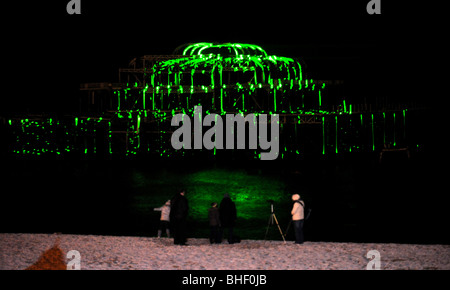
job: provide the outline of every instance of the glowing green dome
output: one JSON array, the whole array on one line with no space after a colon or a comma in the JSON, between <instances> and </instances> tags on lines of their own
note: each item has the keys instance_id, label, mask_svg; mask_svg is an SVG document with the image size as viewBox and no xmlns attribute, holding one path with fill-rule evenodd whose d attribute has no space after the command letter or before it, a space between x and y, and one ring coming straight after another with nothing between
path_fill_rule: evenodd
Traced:
<instances>
[{"instance_id":1,"label":"glowing green dome","mask_svg":"<svg viewBox=\"0 0 450 290\"><path fill-rule=\"evenodd\" d=\"M179 47L176 51L183 49L182 56L158 62L153 66L150 82L150 87L155 88L156 93L162 92L166 95L173 94L189 94L184 109L194 103L209 104L211 109L221 111L245 111L249 109L261 111L277 111L277 94L280 98L280 105L283 101L283 96L302 89L302 69L299 62L291 58L281 56L269 55L260 47L253 44L231 43L218 44L202 42L200 43L188 44ZM199 100L194 96L200 94L211 94L210 98ZM245 99L250 96L256 101L251 104L246 104ZM269 98L269 104L265 101Z\"/></svg>"},{"instance_id":2,"label":"glowing green dome","mask_svg":"<svg viewBox=\"0 0 450 290\"><path fill-rule=\"evenodd\" d=\"M211 43L197 43L193 44L189 44L183 51L183 55L203 55L212 54L225 56L234 55L236 56L241 55L260 55L267 56L267 54L261 47L252 44L232 43L217 44Z\"/></svg>"}]
</instances>

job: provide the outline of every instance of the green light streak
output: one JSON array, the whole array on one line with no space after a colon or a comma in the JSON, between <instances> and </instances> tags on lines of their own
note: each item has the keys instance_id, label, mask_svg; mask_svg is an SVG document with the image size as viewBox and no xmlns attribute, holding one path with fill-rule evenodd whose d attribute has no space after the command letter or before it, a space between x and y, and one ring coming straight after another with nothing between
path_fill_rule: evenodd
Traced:
<instances>
[{"instance_id":1,"label":"green light streak","mask_svg":"<svg viewBox=\"0 0 450 290\"><path fill-rule=\"evenodd\" d=\"M118 105L117 110L118 110L122 109L119 107L121 107L120 98L120 91L117 91L118 99Z\"/></svg>"},{"instance_id":2,"label":"green light streak","mask_svg":"<svg viewBox=\"0 0 450 290\"><path fill-rule=\"evenodd\" d=\"M224 89L222 86L220 89L220 110L222 114L224 113L223 104L223 93Z\"/></svg>"},{"instance_id":3,"label":"green light streak","mask_svg":"<svg viewBox=\"0 0 450 290\"><path fill-rule=\"evenodd\" d=\"M146 93L148 89L148 85L147 84L143 90L143 97L142 95L143 101L143 109L146 110Z\"/></svg>"},{"instance_id":4,"label":"green light streak","mask_svg":"<svg viewBox=\"0 0 450 290\"><path fill-rule=\"evenodd\" d=\"M338 118L339 117L335 116L335 153L338 154Z\"/></svg>"},{"instance_id":5,"label":"green light streak","mask_svg":"<svg viewBox=\"0 0 450 290\"><path fill-rule=\"evenodd\" d=\"M319 97L319 109L322 105L321 90L320 91L320 88L318 93Z\"/></svg>"},{"instance_id":6,"label":"green light streak","mask_svg":"<svg viewBox=\"0 0 450 290\"><path fill-rule=\"evenodd\" d=\"M273 96L274 102L274 110L276 113L277 109L276 94L277 89L275 87L274 92L274 98Z\"/></svg>"},{"instance_id":7,"label":"green light streak","mask_svg":"<svg viewBox=\"0 0 450 290\"><path fill-rule=\"evenodd\" d=\"M322 148L323 146L322 154L325 155L326 149L325 131L325 117L322 117Z\"/></svg>"},{"instance_id":8,"label":"green light streak","mask_svg":"<svg viewBox=\"0 0 450 290\"><path fill-rule=\"evenodd\" d=\"M136 133L139 134L140 130L141 117L140 114L137 116L137 124Z\"/></svg>"}]
</instances>

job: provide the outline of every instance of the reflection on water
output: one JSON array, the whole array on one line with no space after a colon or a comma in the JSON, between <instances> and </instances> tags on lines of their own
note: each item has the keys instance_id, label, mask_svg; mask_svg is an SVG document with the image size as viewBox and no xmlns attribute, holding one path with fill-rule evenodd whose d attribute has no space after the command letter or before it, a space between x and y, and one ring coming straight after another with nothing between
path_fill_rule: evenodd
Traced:
<instances>
[{"instance_id":1,"label":"reflection on water","mask_svg":"<svg viewBox=\"0 0 450 290\"><path fill-rule=\"evenodd\" d=\"M315 161L292 164L280 163L257 163L249 165L185 164L159 164L118 161L101 162L75 161L17 161L6 163L0 179L4 187L1 197L2 232L50 232L155 236L160 214L152 209L159 207L182 188L186 189L190 207L189 220L189 232L191 237L207 237L209 232L207 216L207 210L212 202L220 202L225 193L229 193L236 204L238 215L236 233L244 239L263 239L270 214L269 198L275 201L275 211L282 230L286 229L289 222L291 205L290 195L297 191L313 210L311 217L305 224L306 238L311 240L350 241L430 242L448 242L440 229L446 222L443 198L433 181L435 169L426 162L410 160L385 164L379 164L366 158L356 158L351 160ZM269 239L281 239L277 229L273 226L269 232ZM292 228L287 238L292 238Z\"/></svg>"},{"instance_id":2,"label":"reflection on water","mask_svg":"<svg viewBox=\"0 0 450 290\"><path fill-rule=\"evenodd\" d=\"M289 202L290 195L286 190L286 182L277 174L266 174L259 172L250 172L243 169L213 168L170 172L169 168L159 171L149 171L133 170L129 176L133 183L134 194L131 205L132 211L155 221L155 214L152 214L152 208L160 206L169 199L182 187L186 190L190 208L189 213L189 221L196 226L191 229L194 233L208 234L208 209L212 202L220 203L225 193L229 193L236 206L238 213L238 226L242 235L249 236L255 227L261 230L261 226L265 225L270 213L270 209L267 200L271 199L284 206Z\"/></svg>"},{"instance_id":3,"label":"reflection on water","mask_svg":"<svg viewBox=\"0 0 450 290\"><path fill-rule=\"evenodd\" d=\"M271 199L279 201L288 199L285 192L285 183L281 180L279 176L270 176L259 174L252 174L240 169L217 169L213 168L187 173L178 173L168 174L164 171L159 173L146 173L135 171L132 174L133 186L136 190L135 201L133 205L138 210L144 211L171 198L176 190L173 189L174 184L178 184L187 190L187 197L190 203L190 218L198 220L206 220L207 216L207 210L212 202L220 202L225 193L229 193L239 210L239 218L244 219L258 218L267 208L267 204L266 200Z\"/></svg>"}]
</instances>

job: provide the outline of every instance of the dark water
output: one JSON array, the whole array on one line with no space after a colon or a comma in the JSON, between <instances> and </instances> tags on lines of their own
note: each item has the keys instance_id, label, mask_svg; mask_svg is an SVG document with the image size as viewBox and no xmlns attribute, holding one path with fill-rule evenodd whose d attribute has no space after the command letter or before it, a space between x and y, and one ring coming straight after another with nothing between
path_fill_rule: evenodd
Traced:
<instances>
[{"instance_id":1,"label":"dark water","mask_svg":"<svg viewBox=\"0 0 450 290\"><path fill-rule=\"evenodd\" d=\"M270 215L270 205L267 200L275 200L275 212L283 232L288 227L291 206L290 195L297 191L312 209L311 217L305 224L306 239L312 241L391 242L424 243L450 243L446 234L447 222L445 195L438 185L439 171L429 157L418 154L409 159L393 155L388 157L380 164L376 155L361 155L354 154L323 160L304 160L293 163L256 161L244 164L237 162L222 163L133 161L27 160L4 160L1 178L2 187L1 208L2 232L59 232L66 233L156 236L159 214L152 209L160 206L181 188L186 188L190 207L188 234L192 237L208 237L207 209L213 201L219 202L227 191L236 203L238 214L237 234L244 239L264 239ZM281 240L281 236L275 226L270 226L268 238ZM288 233L288 239L293 239L292 228Z\"/></svg>"}]
</instances>

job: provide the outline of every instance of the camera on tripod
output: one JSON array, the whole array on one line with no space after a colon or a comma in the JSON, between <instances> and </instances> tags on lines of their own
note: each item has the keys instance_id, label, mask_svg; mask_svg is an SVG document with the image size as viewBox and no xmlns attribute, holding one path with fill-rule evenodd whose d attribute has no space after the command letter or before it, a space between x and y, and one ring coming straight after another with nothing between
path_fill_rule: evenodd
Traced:
<instances>
[{"instance_id":1,"label":"camera on tripod","mask_svg":"<svg viewBox=\"0 0 450 290\"><path fill-rule=\"evenodd\" d=\"M275 201L271 199L267 200L265 200L269 203L270 203L271 210L271 214L275 213L274 212L274 205Z\"/></svg>"},{"instance_id":2,"label":"camera on tripod","mask_svg":"<svg viewBox=\"0 0 450 290\"><path fill-rule=\"evenodd\" d=\"M275 201L271 199L267 200L266 200L269 204L270 202L271 212L268 224L266 231L265 238L263 239L266 239L269 229L270 225L276 224L283 239L284 243L286 243L283 233L280 227L274 211L274 205Z\"/></svg>"}]
</instances>

